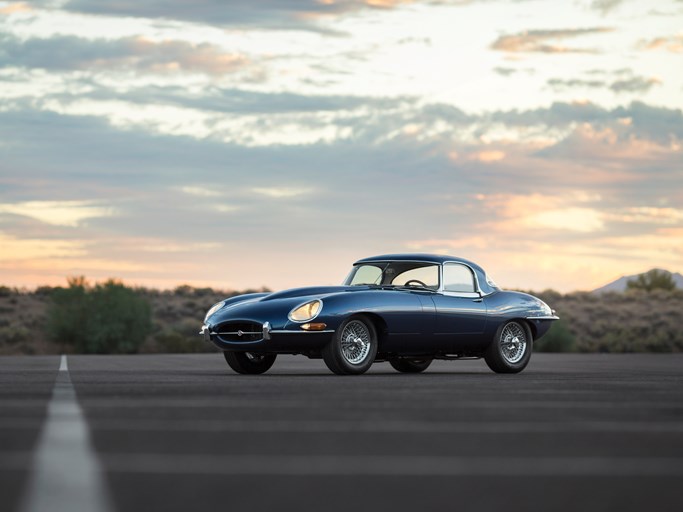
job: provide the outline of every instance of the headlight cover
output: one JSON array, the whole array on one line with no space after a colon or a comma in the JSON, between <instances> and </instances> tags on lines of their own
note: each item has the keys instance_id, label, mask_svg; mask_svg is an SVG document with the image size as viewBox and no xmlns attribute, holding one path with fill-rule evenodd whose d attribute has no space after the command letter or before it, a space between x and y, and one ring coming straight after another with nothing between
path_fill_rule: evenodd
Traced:
<instances>
[{"instance_id":1,"label":"headlight cover","mask_svg":"<svg viewBox=\"0 0 683 512\"><path fill-rule=\"evenodd\" d=\"M212 315L223 307L225 303L225 301L220 301L212 306L208 311L204 319L205 321Z\"/></svg>"},{"instance_id":2,"label":"headlight cover","mask_svg":"<svg viewBox=\"0 0 683 512\"><path fill-rule=\"evenodd\" d=\"M322 300L317 299L298 306L289 312L288 318L292 321L297 322L308 322L316 317L322 309Z\"/></svg>"}]
</instances>

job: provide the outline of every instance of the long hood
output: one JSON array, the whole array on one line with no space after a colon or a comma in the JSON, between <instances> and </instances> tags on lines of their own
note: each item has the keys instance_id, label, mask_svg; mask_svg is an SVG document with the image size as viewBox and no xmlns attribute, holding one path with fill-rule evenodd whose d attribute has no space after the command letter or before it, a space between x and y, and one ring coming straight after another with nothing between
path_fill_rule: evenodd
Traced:
<instances>
[{"instance_id":1,"label":"long hood","mask_svg":"<svg viewBox=\"0 0 683 512\"><path fill-rule=\"evenodd\" d=\"M207 319L207 322L213 325L231 319L246 320L260 322L269 321L274 328L281 328L288 323L287 315L295 307L309 300L318 299L326 299L333 295L344 294L348 292L367 291L368 287L360 286L349 287L341 286L318 286L292 289L268 294L252 294L233 297L225 301L224 306Z\"/></svg>"},{"instance_id":2,"label":"long hood","mask_svg":"<svg viewBox=\"0 0 683 512\"><path fill-rule=\"evenodd\" d=\"M356 291L367 289L366 287L350 286L317 286L315 287L306 287L290 289L272 293L259 299L263 302L281 299L302 298L311 296L318 298L323 298L327 295L338 293Z\"/></svg>"}]
</instances>

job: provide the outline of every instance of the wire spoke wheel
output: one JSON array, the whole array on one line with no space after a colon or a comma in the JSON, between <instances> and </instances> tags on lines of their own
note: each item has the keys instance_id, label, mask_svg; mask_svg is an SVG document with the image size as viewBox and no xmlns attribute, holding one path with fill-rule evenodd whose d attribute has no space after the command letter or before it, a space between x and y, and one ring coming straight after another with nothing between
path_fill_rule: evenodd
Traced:
<instances>
[{"instance_id":1,"label":"wire spoke wheel","mask_svg":"<svg viewBox=\"0 0 683 512\"><path fill-rule=\"evenodd\" d=\"M352 320L346 324L341 335L341 353L345 360L352 364L360 364L364 362L370 352L371 346L371 338L370 333L367 327L363 322L356 320Z\"/></svg>"},{"instance_id":2,"label":"wire spoke wheel","mask_svg":"<svg viewBox=\"0 0 683 512\"><path fill-rule=\"evenodd\" d=\"M484 354L484 358L490 369L497 373L519 373L527 366L531 357L533 342L533 333L527 324L521 320L512 320L505 323L499 327L488 348Z\"/></svg>"},{"instance_id":3,"label":"wire spoke wheel","mask_svg":"<svg viewBox=\"0 0 683 512\"><path fill-rule=\"evenodd\" d=\"M524 357L527 346L527 336L525 330L518 324L514 322L509 322L503 329L500 336L500 349L502 357L509 363L514 364L519 362Z\"/></svg>"},{"instance_id":4,"label":"wire spoke wheel","mask_svg":"<svg viewBox=\"0 0 683 512\"><path fill-rule=\"evenodd\" d=\"M330 342L321 350L321 354L328 368L337 375L358 375L366 372L374 363L378 348L378 340L377 331L372 321L364 315L354 315L341 323Z\"/></svg>"}]
</instances>

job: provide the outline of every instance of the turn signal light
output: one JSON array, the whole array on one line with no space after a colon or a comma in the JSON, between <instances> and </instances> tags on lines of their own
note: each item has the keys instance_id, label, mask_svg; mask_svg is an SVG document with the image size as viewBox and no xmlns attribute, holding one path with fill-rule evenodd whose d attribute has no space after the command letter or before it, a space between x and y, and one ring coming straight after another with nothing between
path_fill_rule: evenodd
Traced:
<instances>
[{"instance_id":1,"label":"turn signal light","mask_svg":"<svg viewBox=\"0 0 683 512\"><path fill-rule=\"evenodd\" d=\"M325 323L306 323L302 325L301 324L301 328L308 331L321 331L323 330L327 327Z\"/></svg>"}]
</instances>

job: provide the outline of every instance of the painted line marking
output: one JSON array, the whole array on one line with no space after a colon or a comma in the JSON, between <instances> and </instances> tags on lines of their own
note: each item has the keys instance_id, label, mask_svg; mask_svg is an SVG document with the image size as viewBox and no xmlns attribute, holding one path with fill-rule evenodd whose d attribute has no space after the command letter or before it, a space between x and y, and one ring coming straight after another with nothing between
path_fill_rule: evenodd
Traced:
<instances>
[{"instance_id":1,"label":"painted line marking","mask_svg":"<svg viewBox=\"0 0 683 512\"><path fill-rule=\"evenodd\" d=\"M109 512L113 509L104 483L102 467L91 445L88 427L77 398L68 369L67 357L62 355L60 365L51 400L48 405L47 417L34 453L32 470L19 512Z\"/></svg>"}]
</instances>

